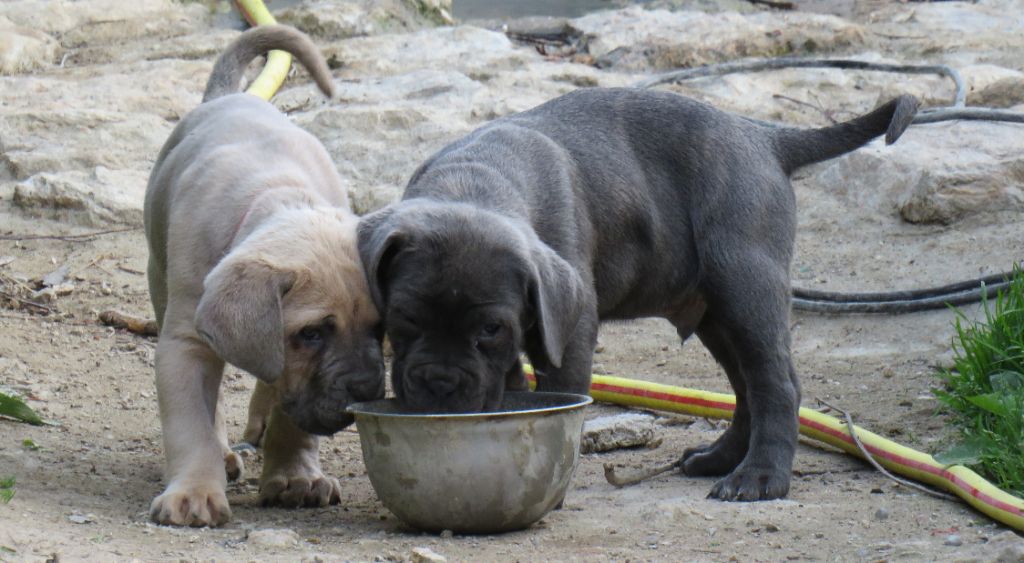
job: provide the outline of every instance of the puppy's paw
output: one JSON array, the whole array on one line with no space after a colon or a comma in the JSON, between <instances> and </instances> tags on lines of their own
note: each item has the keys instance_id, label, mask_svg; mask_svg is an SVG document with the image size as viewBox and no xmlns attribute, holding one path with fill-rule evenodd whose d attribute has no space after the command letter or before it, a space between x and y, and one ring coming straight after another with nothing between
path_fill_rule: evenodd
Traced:
<instances>
[{"instance_id":1,"label":"puppy's paw","mask_svg":"<svg viewBox=\"0 0 1024 563\"><path fill-rule=\"evenodd\" d=\"M227 523L231 518L231 510L224 490L219 484L210 483L188 486L178 486L173 484L152 502L150 512L151 519L156 523L166 525L201 527L216 527Z\"/></svg>"},{"instance_id":2,"label":"puppy's paw","mask_svg":"<svg viewBox=\"0 0 1024 563\"><path fill-rule=\"evenodd\" d=\"M321 507L340 503L340 482L336 479L325 475L317 468L304 467L296 470L275 472L269 475L265 474L261 477L259 498L262 506L280 506L294 508L302 506L311 507Z\"/></svg>"},{"instance_id":3,"label":"puppy's paw","mask_svg":"<svg viewBox=\"0 0 1024 563\"><path fill-rule=\"evenodd\" d=\"M241 478L244 473L244 463L241 456L233 449L224 451L224 462L227 479L230 481L235 481Z\"/></svg>"},{"instance_id":4,"label":"puppy's paw","mask_svg":"<svg viewBox=\"0 0 1024 563\"><path fill-rule=\"evenodd\" d=\"M681 470L685 475L697 477L725 475L734 470L744 459L747 448L733 435L726 431L716 442L685 450L680 461Z\"/></svg>"},{"instance_id":5,"label":"puppy's paw","mask_svg":"<svg viewBox=\"0 0 1024 563\"><path fill-rule=\"evenodd\" d=\"M789 473L772 467L757 467L741 464L730 474L716 483L708 494L708 498L715 498L726 501L753 501L777 499L785 497L789 490L790 482Z\"/></svg>"}]
</instances>

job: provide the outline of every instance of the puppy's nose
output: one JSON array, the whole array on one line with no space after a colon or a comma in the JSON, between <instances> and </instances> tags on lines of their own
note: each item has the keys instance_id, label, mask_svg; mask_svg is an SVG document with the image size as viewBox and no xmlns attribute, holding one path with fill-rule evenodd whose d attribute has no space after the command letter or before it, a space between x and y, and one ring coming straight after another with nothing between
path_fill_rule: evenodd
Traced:
<instances>
[{"instance_id":1,"label":"puppy's nose","mask_svg":"<svg viewBox=\"0 0 1024 563\"><path fill-rule=\"evenodd\" d=\"M349 380L346 384L346 388L355 401L368 401L383 398L385 391L383 377L376 375L372 375Z\"/></svg>"},{"instance_id":2,"label":"puppy's nose","mask_svg":"<svg viewBox=\"0 0 1024 563\"><path fill-rule=\"evenodd\" d=\"M459 376L446 370L436 369L423 370L419 375L420 385L436 397L444 397L450 395L459 385Z\"/></svg>"}]
</instances>

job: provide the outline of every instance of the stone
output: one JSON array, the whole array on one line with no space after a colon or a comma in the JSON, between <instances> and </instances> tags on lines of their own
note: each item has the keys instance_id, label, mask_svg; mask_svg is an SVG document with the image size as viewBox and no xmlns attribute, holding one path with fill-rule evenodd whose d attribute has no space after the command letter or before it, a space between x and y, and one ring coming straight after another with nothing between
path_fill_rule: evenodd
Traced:
<instances>
[{"instance_id":1,"label":"stone","mask_svg":"<svg viewBox=\"0 0 1024 563\"><path fill-rule=\"evenodd\" d=\"M411 550L410 559L412 563L444 563L448 560L443 556L426 547L417 547Z\"/></svg>"},{"instance_id":2,"label":"stone","mask_svg":"<svg viewBox=\"0 0 1024 563\"><path fill-rule=\"evenodd\" d=\"M0 75L14 74L28 72L58 63L60 48L56 40L40 31L15 25L4 17L0 15Z\"/></svg>"},{"instance_id":3,"label":"stone","mask_svg":"<svg viewBox=\"0 0 1024 563\"><path fill-rule=\"evenodd\" d=\"M247 543L257 546L275 548L287 548L297 546L301 539L300 536L294 531L290 529L263 529L249 532L246 539Z\"/></svg>"},{"instance_id":4,"label":"stone","mask_svg":"<svg viewBox=\"0 0 1024 563\"><path fill-rule=\"evenodd\" d=\"M655 424L653 416L639 413L625 413L616 415L605 416L585 421L581 441L581 454L604 452L620 449L645 446L652 442L655 436Z\"/></svg>"},{"instance_id":5,"label":"stone","mask_svg":"<svg viewBox=\"0 0 1024 563\"><path fill-rule=\"evenodd\" d=\"M785 55L809 55L863 44L864 32L860 26L833 16L794 12L784 14L761 12L745 15L730 13L710 14L692 11L647 10L638 5L621 10L596 12L570 21L571 26L584 36L588 52L596 59L599 66L633 70L667 70L722 62L748 57L771 57Z\"/></svg>"},{"instance_id":6,"label":"stone","mask_svg":"<svg viewBox=\"0 0 1024 563\"><path fill-rule=\"evenodd\" d=\"M98 167L90 173L83 171L75 171L60 173L41 173L15 185L13 203L27 213L86 226L98 226L112 223L123 224L142 224L142 195L149 172L129 170L112 171L103 167Z\"/></svg>"},{"instance_id":7,"label":"stone","mask_svg":"<svg viewBox=\"0 0 1024 563\"><path fill-rule=\"evenodd\" d=\"M451 24L451 0L418 0L405 2L397 0L370 0L338 1L312 0L277 11L275 17L281 23L291 25L316 38L330 41L388 32L408 31L440 24Z\"/></svg>"},{"instance_id":8,"label":"stone","mask_svg":"<svg viewBox=\"0 0 1024 563\"><path fill-rule=\"evenodd\" d=\"M990 122L953 122L913 126L891 147L876 140L865 147L828 163L807 181L813 185L833 193L857 206L868 207L886 214L896 213L907 222L948 224L976 213L1024 209L1024 137L1019 134L1019 125Z\"/></svg>"}]
</instances>

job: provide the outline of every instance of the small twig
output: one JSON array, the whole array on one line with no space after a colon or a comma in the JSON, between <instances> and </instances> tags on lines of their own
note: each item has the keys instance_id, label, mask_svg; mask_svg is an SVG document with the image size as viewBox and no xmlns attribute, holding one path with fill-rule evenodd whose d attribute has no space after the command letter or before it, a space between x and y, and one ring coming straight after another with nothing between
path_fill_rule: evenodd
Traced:
<instances>
[{"instance_id":1,"label":"small twig","mask_svg":"<svg viewBox=\"0 0 1024 563\"><path fill-rule=\"evenodd\" d=\"M116 268L124 272L137 275L145 275L145 272L140 271L120 264Z\"/></svg>"},{"instance_id":2,"label":"small twig","mask_svg":"<svg viewBox=\"0 0 1024 563\"><path fill-rule=\"evenodd\" d=\"M158 336L159 328L155 320L151 320L134 317L113 310L109 310L98 313L99 320L105 325L127 330L129 332L143 336Z\"/></svg>"},{"instance_id":3,"label":"small twig","mask_svg":"<svg viewBox=\"0 0 1024 563\"><path fill-rule=\"evenodd\" d=\"M23 282L19 280L0 271L0 277L21 288L25 291L32 293L35 291L34 289Z\"/></svg>"},{"instance_id":4,"label":"small twig","mask_svg":"<svg viewBox=\"0 0 1024 563\"><path fill-rule=\"evenodd\" d=\"M14 301L26 306L33 307L44 311L48 314L55 312L52 308L29 300L23 299L12 294L0 290L0 296Z\"/></svg>"},{"instance_id":5,"label":"small twig","mask_svg":"<svg viewBox=\"0 0 1024 563\"><path fill-rule=\"evenodd\" d=\"M931 496L946 500L959 501L958 497L932 489L916 483L902 479L892 474L877 462L874 457L866 448L861 441L857 433L853 420L849 413L822 400L816 398L817 402L841 414L845 419L848 428L848 432L863 456L873 467L887 477L901 485L923 492Z\"/></svg>"},{"instance_id":6,"label":"small twig","mask_svg":"<svg viewBox=\"0 0 1024 563\"><path fill-rule=\"evenodd\" d=\"M788 101L798 105L810 108L815 110L822 114L830 123L835 124L839 121L835 119L831 112L817 105L781 94L774 94L772 98Z\"/></svg>"},{"instance_id":7,"label":"small twig","mask_svg":"<svg viewBox=\"0 0 1024 563\"><path fill-rule=\"evenodd\" d=\"M603 465L605 479L616 488L620 488L638 483L666 472L670 471L679 467L681 461L677 461L669 464L662 465L642 470L633 475L627 476L621 476L617 475L614 467L610 462Z\"/></svg>"},{"instance_id":8,"label":"small twig","mask_svg":"<svg viewBox=\"0 0 1024 563\"><path fill-rule=\"evenodd\" d=\"M100 236L109 234L120 233L137 230L141 227L128 227L126 228L97 231L75 235L0 235L0 240L59 240L67 242L86 242L91 241Z\"/></svg>"}]
</instances>

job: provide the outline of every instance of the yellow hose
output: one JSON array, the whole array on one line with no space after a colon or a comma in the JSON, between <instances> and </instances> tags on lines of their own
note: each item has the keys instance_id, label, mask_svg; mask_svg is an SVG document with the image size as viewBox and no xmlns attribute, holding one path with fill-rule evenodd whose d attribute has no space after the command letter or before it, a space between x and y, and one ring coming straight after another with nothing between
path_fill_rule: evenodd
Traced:
<instances>
[{"instance_id":1,"label":"yellow hose","mask_svg":"<svg viewBox=\"0 0 1024 563\"><path fill-rule=\"evenodd\" d=\"M269 100L278 90L286 78L291 67L292 57L287 51L274 50L269 52L265 66L261 72L246 91L265 100ZM276 20L261 0L235 0L236 7L251 26L276 24Z\"/></svg>"},{"instance_id":2,"label":"yellow hose","mask_svg":"<svg viewBox=\"0 0 1024 563\"><path fill-rule=\"evenodd\" d=\"M953 493L973 507L993 519L1019 531L1024 531L1024 501L999 489L963 465L946 466L937 462L933 457L898 444L871 432L855 426L856 435L878 463L893 472ZM617 377L592 375L590 394L595 400L626 406L631 406L717 419L731 419L735 405L735 396ZM846 423L828 415L802 407L799 411L800 433L812 439L831 445L859 458L864 456L850 435ZM535 381L532 366L525 366L532 387Z\"/></svg>"}]
</instances>

